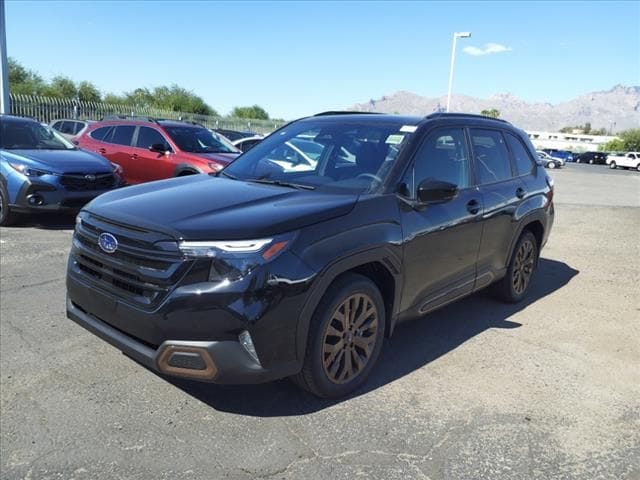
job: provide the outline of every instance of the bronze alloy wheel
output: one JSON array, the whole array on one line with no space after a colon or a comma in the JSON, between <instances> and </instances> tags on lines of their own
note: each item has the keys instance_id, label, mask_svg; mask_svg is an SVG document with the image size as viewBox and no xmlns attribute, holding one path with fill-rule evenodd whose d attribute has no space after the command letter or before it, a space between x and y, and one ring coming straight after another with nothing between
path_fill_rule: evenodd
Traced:
<instances>
[{"instance_id":1,"label":"bronze alloy wheel","mask_svg":"<svg viewBox=\"0 0 640 480\"><path fill-rule=\"evenodd\" d=\"M344 384L354 379L364 370L370 359L375 346L378 334L378 311L372 299L366 294L358 293L349 296L338 306L327 325L322 346L322 361L325 373L331 382L338 384Z\"/></svg>"},{"instance_id":2,"label":"bronze alloy wheel","mask_svg":"<svg viewBox=\"0 0 640 480\"><path fill-rule=\"evenodd\" d=\"M531 240L527 239L520 246L516 254L514 261L512 277L512 283L514 291L517 295L521 295L526 289L530 281L534 269L535 261L535 248Z\"/></svg>"}]
</instances>

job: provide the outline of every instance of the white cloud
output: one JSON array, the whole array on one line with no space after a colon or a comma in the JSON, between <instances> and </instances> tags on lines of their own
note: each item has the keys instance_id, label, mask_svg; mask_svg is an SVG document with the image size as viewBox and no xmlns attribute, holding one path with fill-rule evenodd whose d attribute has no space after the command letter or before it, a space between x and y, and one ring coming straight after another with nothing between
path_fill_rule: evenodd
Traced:
<instances>
[{"instance_id":1,"label":"white cloud","mask_svg":"<svg viewBox=\"0 0 640 480\"><path fill-rule=\"evenodd\" d=\"M465 47L463 50L464 53L474 56L480 56L500 53L510 51L512 50L512 48L501 44L495 43L486 43L483 48L472 46Z\"/></svg>"}]
</instances>

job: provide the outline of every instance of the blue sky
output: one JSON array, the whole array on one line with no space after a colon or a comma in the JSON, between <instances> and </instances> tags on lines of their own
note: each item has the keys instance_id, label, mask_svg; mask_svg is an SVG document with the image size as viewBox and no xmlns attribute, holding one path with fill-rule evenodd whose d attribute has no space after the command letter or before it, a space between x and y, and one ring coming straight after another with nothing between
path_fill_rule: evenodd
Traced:
<instances>
[{"instance_id":1,"label":"blue sky","mask_svg":"<svg viewBox=\"0 0 640 480\"><path fill-rule=\"evenodd\" d=\"M393 2L292 2L88 1L71 2L6 0L8 53L46 78L59 74L95 83L102 91L119 93L138 87L176 83L193 91L224 115L234 106L260 104L274 117L292 118L329 109L342 108L403 89L430 97L446 94L453 31L471 31L473 36L458 43L454 92L483 97L508 91L528 101L560 102L594 90L607 90L616 84L640 85L640 2Z\"/></svg>"}]
</instances>

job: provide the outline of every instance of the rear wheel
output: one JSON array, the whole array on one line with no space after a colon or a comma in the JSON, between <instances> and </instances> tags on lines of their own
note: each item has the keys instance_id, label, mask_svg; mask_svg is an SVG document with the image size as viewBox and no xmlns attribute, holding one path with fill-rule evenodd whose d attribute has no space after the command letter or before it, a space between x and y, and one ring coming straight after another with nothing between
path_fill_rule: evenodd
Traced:
<instances>
[{"instance_id":1,"label":"rear wheel","mask_svg":"<svg viewBox=\"0 0 640 480\"><path fill-rule=\"evenodd\" d=\"M616 169L617 167L617 166L615 161L611 161L609 165L609 168L612 169Z\"/></svg>"},{"instance_id":2,"label":"rear wheel","mask_svg":"<svg viewBox=\"0 0 640 480\"><path fill-rule=\"evenodd\" d=\"M549 162L547 165L548 168L551 169L555 169L556 167L556 166L555 162Z\"/></svg>"},{"instance_id":3,"label":"rear wheel","mask_svg":"<svg viewBox=\"0 0 640 480\"><path fill-rule=\"evenodd\" d=\"M12 211L9 205L8 195L4 187L0 184L0 226L9 226L14 225L18 221L20 217L17 213Z\"/></svg>"},{"instance_id":4,"label":"rear wheel","mask_svg":"<svg viewBox=\"0 0 640 480\"><path fill-rule=\"evenodd\" d=\"M536 238L531 232L527 230L522 234L517 243L509 263L505 277L494 285L494 292L498 298L508 303L516 303L520 301L525 297L538 264L538 246Z\"/></svg>"},{"instance_id":5,"label":"rear wheel","mask_svg":"<svg viewBox=\"0 0 640 480\"><path fill-rule=\"evenodd\" d=\"M341 277L327 290L311 320L304 363L302 371L291 379L301 387L320 397L331 398L339 397L349 394L364 383L374 366L381 350L385 331L385 311L383 299L376 285L366 277L354 274L348 274Z\"/></svg>"},{"instance_id":6,"label":"rear wheel","mask_svg":"<svg viewBox=\"0 0 640 480\"><path fill-rule=\"evenodd\" d=\"M640 163L636 166L636 170L640 172Z\"/></svg>"}]
</instances>

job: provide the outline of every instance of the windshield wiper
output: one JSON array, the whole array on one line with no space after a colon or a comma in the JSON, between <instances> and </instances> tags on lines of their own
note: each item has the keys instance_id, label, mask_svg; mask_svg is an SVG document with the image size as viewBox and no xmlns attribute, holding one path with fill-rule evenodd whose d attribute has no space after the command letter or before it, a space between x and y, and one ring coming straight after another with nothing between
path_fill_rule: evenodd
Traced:
<instances>
[{"instance_id":1,"label":"windshield wiper","mask_svg":"<svg viewBox=\"0 0 640 480\"><path fill-rule=\"evenodd\" d=\"M257 178L255 179L247 179L244 181L250 182L264 184L274 185L298 189L311 190L315 190L316 187L310 185L306 185L294 183L278 180L263 178Z\"/></svg>"},{"instance_id":2,"label":"windshield wiper","mask_svg":"<svg viewBox=\"0 0 640 480\"><path fill-rule=\"evenodd\" d=\"M222 170L223 171L209 173L211 174L209 175L218 176L222 175L233 180L237 180L238 178Z\"/></svg>"}]
</instances>

